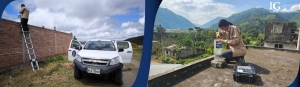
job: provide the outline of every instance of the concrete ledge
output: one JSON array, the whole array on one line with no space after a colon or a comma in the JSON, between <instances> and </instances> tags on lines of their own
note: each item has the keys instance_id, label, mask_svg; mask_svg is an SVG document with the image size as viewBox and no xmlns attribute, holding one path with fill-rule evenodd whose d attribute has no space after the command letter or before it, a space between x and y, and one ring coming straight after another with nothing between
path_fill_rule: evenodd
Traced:
<instances>
[{"instance_id":1,"label":"concrete ledge","mask_svg":"<svg viewBox=\"0 0 300 87\"><path fill-rule=\"evenodd\" d=\"M255 46L246 46L248 50L248 48L260 49L265 50L270 50L283 51L295 53L300 53L300 50L295 50L287 49L273 48L269 47Z\"/></svg>"},{"instance_id":2,"label":"concrete ledge","mask_svg":"<svg viewBox=\"0 0 300 87\"><path fill-rule=\"evenodd\" d=\"M199 72L208 68L211 67L210 63L213 58L215 57L211 56L206 58L205 58L201 60L196 61L186 65L176 68L172 70L167 71L163 73L159 74L149 77L148 82L148 87L171 87L184 80L184 79L191 78L189 77L193 76Z\"/></svg>"}]
</instances>

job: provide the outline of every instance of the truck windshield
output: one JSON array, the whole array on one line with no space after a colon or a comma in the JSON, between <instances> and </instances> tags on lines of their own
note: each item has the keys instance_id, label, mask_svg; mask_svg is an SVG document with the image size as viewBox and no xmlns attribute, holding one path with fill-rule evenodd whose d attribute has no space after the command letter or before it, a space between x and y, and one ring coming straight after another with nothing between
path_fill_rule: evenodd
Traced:
<instances>
[{"instance_id":1,"label":"truck windshield","mask_svg":"<svg viewBox=\"0 0 300 87\"><path fill-rule=\"evenodd\" d=\"M88 41L84 47L83 49L90 50L96 50L111 51L116 51L116 49L113 43L114 42L108 41Z\"/></svg>"}]
</instances>

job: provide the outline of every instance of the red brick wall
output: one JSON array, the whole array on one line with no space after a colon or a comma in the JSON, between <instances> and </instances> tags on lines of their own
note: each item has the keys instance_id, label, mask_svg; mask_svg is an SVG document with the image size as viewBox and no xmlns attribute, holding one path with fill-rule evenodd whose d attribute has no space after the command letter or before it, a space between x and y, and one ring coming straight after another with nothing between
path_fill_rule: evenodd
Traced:
<instances>
[{"instance_id":1,"label":"red brick wall","mask_svg":"<svg viewBox=\"0 0 300 87\"><path fill-rule=\"evenodd\" d=\"M0 23L0 69L18 65L23 64L22 51L22 36L19 22L16 22L5 19L2 19ZM29 25L30 32L32 39L31 39L33 43L34 49L36 53L37 60L42 59L44 59L48 57L56 55L56 49L57 47L57 55L58 54L67 54L69 45L72 38L72 34L65 33L40 27ZM29 62L29 59L27 54L27 50L25 50L26 54L25 55L25 62ZM55 45L55 32L56 34L56 44L56 48Z\"/></svg>"}]
</instances>

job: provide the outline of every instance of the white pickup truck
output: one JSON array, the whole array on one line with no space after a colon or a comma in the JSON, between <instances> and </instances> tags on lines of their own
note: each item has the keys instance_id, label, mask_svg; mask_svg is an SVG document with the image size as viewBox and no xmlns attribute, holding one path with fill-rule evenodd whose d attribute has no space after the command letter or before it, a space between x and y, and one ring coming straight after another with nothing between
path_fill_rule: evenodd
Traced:
<instances>
[{"instance_id":1,"label":"white pickup truck","mask_svg":"<svg viewBox=\"0 0 300 87\"><path fill-rule=\"evenodd\" d=\"M114 83L118 85L122 85L123 81L122 80L122 72L123 64L126 63L130 63L132 58L132 54L133 52L131 44L129 41L123 41L103 40L90 40L85 43L84 48L78 41L74 40L73 39L70 43L70 47L68 53L68 59L69 61L73 61L74 65L74 76L77 80L78 79L82 78L84 74L92 74L108 76L110 78L114 78Z\"/></svg>"}]
</instances>

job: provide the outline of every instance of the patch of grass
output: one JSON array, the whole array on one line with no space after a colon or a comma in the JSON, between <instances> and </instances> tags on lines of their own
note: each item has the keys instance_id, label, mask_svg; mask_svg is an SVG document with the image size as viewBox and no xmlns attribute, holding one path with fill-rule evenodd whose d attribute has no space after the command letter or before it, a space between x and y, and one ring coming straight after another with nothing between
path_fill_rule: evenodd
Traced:
<instances>
[{"instance_id":1,"label":"patch of grass","mask_svg":"<svg viewBox=\"0 0 300 87\"><path fill-rule=\"evenodd\" d=\"M56 62L62 63L67 62L69 62L67 58L68 57L60 54L58 55L57 55L53 57L47 58L45 61L46 64Z\"/></svg>"},{"instance_id":2,"label":"patch of grass","mask_svg":"<svg viewBox=\"0 0 300 87\"><path fill-rule=\"evenodd\" d=\"M250 45L254 45L259 41L253 40L251 40L250 43Z\"/></svg>"},{"instance_id":3,"label":"patch of grass","mask_svg":"<svg viewBox=\"0 0 300 87\"><path fill-rule=\"evenodd\" d=\"M140 61L141 59L142 52L142 48L138 47L139 48L133 48L133 57L132 58L137 60Z\"/></svg>"},{"instance_id":4,"label":"patch of grass","mask_svg":"<svg viewBox=\"0 0 300 87\"><path fill-rule=\"evenodd\" d=\"M3 74L0 75L0 86L3 87L26 87L30 86L39 87L99 87L97 86L106 87L119 87L112 83L112 81L108 80L104 80L101 78L99 78L92 76L80 79L80 80L75 79L73 75L73 70L74 65L73 63L68 61L67 59L67 55L55 55L57 56L46 58L45 62L40 64L40 70L32 71L31 66L29 65L13 71ZM135 72L139 71L132 65L127 65L131 70L135 70L133 71ZM8 77L12 76L11 77L11 78Z\"/></svg>"},{"instance_id":5,"label":"patch of grass","mask_svg":"<svg viewBox=\"0 0 300 87\"><path fill-rule=\"evenodd\" d=\"M142 48L140 47L136 48L133 48L133 51L137 53L142 53Z\"/></svg>"}]
</instances>

